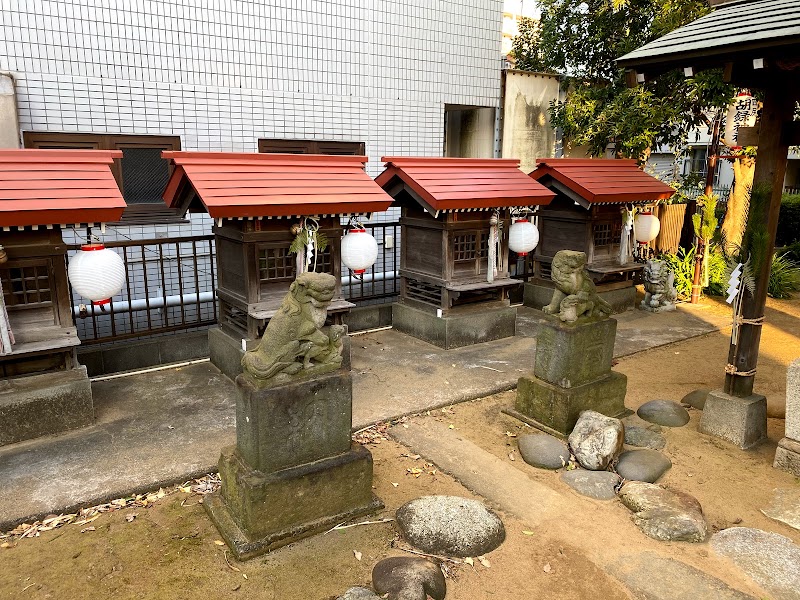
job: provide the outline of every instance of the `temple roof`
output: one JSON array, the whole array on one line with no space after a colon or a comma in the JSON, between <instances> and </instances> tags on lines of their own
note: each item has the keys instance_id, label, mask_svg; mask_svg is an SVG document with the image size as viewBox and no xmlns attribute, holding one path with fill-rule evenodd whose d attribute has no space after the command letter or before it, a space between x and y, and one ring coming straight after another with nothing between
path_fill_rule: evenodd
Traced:
<instances>
[{"instance_id":1,"label":"temple roof","mask_svg":"<svg viewBox=\"0 0 800 600\"><path fill-rule=\"evenodd\" d=\"M393 200L363 171L368 157L335 155L182 152L164 151L161 156L171 160L175 167L164 193L163 197L168 206L179 209L183 215L189 210L207 212L212 218L249 218L360 214L386 211Z\"/></svg>"},{"instance_id":2,"label":"temple roof","mask_svg":"<svg viewBox=\"0 0 800 600\"><path fill-rule=\"evenodd\" d=\"M126 204L110 168L115 158L122 158L122 151L85 150L15 149L0 151L0 227L50 226L57 225L79 225L119 221Z\"/></svg>"}]
</instances>

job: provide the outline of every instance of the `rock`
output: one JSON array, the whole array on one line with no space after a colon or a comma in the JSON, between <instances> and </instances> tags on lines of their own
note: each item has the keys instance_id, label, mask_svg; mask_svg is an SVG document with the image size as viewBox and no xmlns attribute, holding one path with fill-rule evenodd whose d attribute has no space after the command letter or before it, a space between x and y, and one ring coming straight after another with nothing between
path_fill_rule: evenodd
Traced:
<instances>
[{"instance_id":1,"label":"rock","mask_svg":"<svg viewBox=\"0 0 800 600\"><path fill-rule=\"evenodd\" d=\"M680 404L666 400L652 400L642 405L637 411L637 415L646 421L660 425L670 427L679 427L684 425L689 422L690 418L688 412Z\"/></svg>"},{"instance_id":2,"label":"rock","mask_svg":"<svg viewBox=\"0 0 800 600\"><path fill-rule=\"evenodd\" d=\"M693 391L685 395L681 400L681 404L686 404L698 410L703 410L707 397L711 390L707 388L702 388Z\"/></svg>"},{"instance_id":3,"label":"rock","mask_svg":"<svg viewBox=\"0 0 800 600\"><path fill-rule=\"evenodd\" d=\"M615 469L618 474L623 478L627 480L640 481L653 483L659 479L672 465L671 460L656 450L646 449L626 451L621 455Z\"/></svg>"},{"instance_id":4,"label":"rock","mask_svg":"<svg viewBox=\"0 0 800 600\"><path fill-rule=\"evenodd\" d=\"M581 413L575 426L568 439L570 449L581 466L589 470L605 470L618 456L623 449L624 439L624 426L620 420L587 410Z\"/></svg>"},{"instance_id":5,"label":"rock","mask_svg":"<svg viewBox=\"0 0 800 600\"><path fill-rule=\"evenodd\" d=\"M361 587L351 587L342 595L335 600L380 600L380 597L371 590Z\"/></svg>"},{"instance_id":6,"label":"rock","mask_svg":"<svg viewBox=\"0 0 800 600\"><path fill-rule=\"evenodd\" d=\"M649 429L634 425L625 425L625 444L632 446L648 448L655 450L659 450L665 447L666 441L663 435ZM656 425L655 426L660 428L660 426Z\"/></svg>"},{"instance_id":7,"label":"rock","mask_svg":"<svg viewBox=\"0 0 800 600\"><path fill-rule=\"evenodd\" d=\"M787 524L795 529L800 530L800 489L776 489L769 506L760 512L771 518Z\"/></svg>"},{"instance_id":8,"label":"rock","mask_svg":"<svg viewBox=\"0 0 800 600\"><path fill-rule=\"evenodd\" d=\"M674 559L660 556L653 552L643 552L632 555L622 556L609 566L610 573L623 583L633 594L637 598L652 600L757 600L753 597L732 588L722 581L694 567Z\"/></svg>"},{"instance_id":9,"label":"rock","mask_svg":"<svg viewBox=\"0 0 800 600\"><path fill-rule=\"evenodd\" d=\"M715 552L730 559L752 579L777 599L800 600L800 547L784 536L750 528L734 527L720 531L711 537L711 546Z\"/></svg>"},{"instance_id":10,"label":"rock","mask_svg":"<svg viewBox=\"0 0 800 600\"><path fill-rule=\"evenodd\" d=\"M518 445L520 454L525 462L537 468L552 469L558 469L566 466L570 459L570 454L569 449L564 442L548 434L531 434L522 436L518 440Z\"/></svg>"},{"instance_id":11,"label":"rock","mask_svg":"<svg viewBox=\"0 0 800 600\"><path fill-rule=\"evenodd\" d=\"M614 473L607 471L589 471L580 469L569 471L564 471L561 475L561 480L579 493L588 497L600 500L609 500L616 497L616 487L621 479Z\"/></svg>"},{"instance_id":12,"label":"rock","mask_svg":"<svg viewBox=\"0 0 800 600\"><path fill-rule=\"evenodd\" d=\"M672 491L650 483L633 481L624 484L619 492L620 498L625 506L634 512L634 523L648 536L661 541L676 541L703 542L707 533L707 525L699 502L693 497L685 493Z\"/></svg>"},{"instance_id":13,"label":"rock","mask_svg":"<svg viewBox=\"0 0 800 600\"><path fill-rule=\"evenodd\" d=\"M399 508L396 513L396 521L408 542L427 553L463 557L474 557L490 552L499 546L505 540L505 529L499 517L478 501L455 496L426 496L410 501Z\"/></svg>"},{"instance_id":14,"label":"rock","mask_svg":"<svg viewBox=\"0 0 800 600\"><path fill-rule=\"evenodd\" d=\"M446 592L446 584L444 576L439 566L428 560L414 557L391 557L378 562L373 569L372 576L373 587L382 598L386 593L389 600L427 600L428 596L436 600L444 600Z\"/></svg>"}]
</instances>

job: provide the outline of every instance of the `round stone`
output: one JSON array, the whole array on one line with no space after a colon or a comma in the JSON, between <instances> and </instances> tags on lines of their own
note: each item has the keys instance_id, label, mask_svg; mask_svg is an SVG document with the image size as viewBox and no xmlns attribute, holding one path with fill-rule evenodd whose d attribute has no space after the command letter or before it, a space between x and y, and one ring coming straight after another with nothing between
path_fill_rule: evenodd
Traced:
<instances>
[{"instance_id":1,"label":"round stone","mask_svg":"<svg viewBox=\"0 0 800 600\"><path fill-rule=\"evenodd\" d=\"M342 595L335 600L380 600L380 597L371 590L361 587L351 587Z\"/></svg>"},{"instance_id":2,"label":"round stone","mask_svg":"<svg viewBox=\"0 0 800 600\"><path fill-rule=\"evenodd\" d=\"M681 404L688 405L698 410L703 410L707 397L711 390L706 388L695 390L685 395L681 400Z\"/></svg>"},{"instance_id":3,"label":"round stone","mask_svg":"<svg viewBox=\"0 0 800 600\"><path fill-rule=\"evenodd\" d=\"M639 426L633 425L626 425L625 430L625 445L648 448L655 450L659 450L665 447L666 443L666 439L661 434Z\"/></svg>"},{"instance_id":4,"label":"round stone","mask_svg":"<svg viewBox=\"0 0 800 600\"><path fill-rule=\"evenodd\" d=\"M672 465L671 461L665 456L656 450L646 449L638 449L624 452L620 457L616 467L616 472L623 478L630 481L640 481L653 483L659 479Z\"/></svg>"},{"instance_id":5,"label":"round stone","mask_svg":"<svg viewBox=\"0 0 800 600\"><path fill-rule=\"evenodd\" d=\"M588 410L581 412L576 424L568 439L569 448L580 465L584 468L590 470L605 470L619 455L623 448L624 440L624 426L620 420L594 411Z\"/></svg>"},{"instance_id":6,"label":"round stone","mask_svg":"<svg viewBox=\"0 0 800 600\"><path fill-rule=\"evenodd\" d=\"M440 567L428 560L415 557L391 557L378 562L373 569L372 576L372 585L381 597L388 597L394 600L426 600L429 596L435 600L444 600L446 593L446 582Z\"/></svg>"},{"instance_id":7,"label":"round stone","mask_svg":"<svg viewBox=\"0 0 800 600\"><path fill-rule=\"evenodd\" d=\"M660 425L670 427L679 427L684 425L690 421L688 412L678 403L671 401L658 399L650 401L644 404L638 409L637 414L640 418L646 421Z\"/></svg>"},{"instance_id":8,"label":"round stone","mask_svg":"<svg viewBox=\"0 0 800 600\"><path fill-rule=\"evenodd\" d=\"M524 461L534 467L553 470L564 467L568 464L570 457L570 453L566 444L562 441L548 434L531 434L522 436L518 440L518 445L520 453Z\"/></svg>"},{"instance_id":9,"label":"round stone","mask_svg":"<svg viewBox=\"0 0 800 600\"><path fill-rule=\"evenodd\" d=\"M599 500L609 500L616 497L616 487L620 481L620 477L614 473L607 471L589 471L580 469L570 471L566 471L561 474L561 480L582 495Z\"/></svg>"},{"instance_id":10,"label":"round stone","mask_svg":"<svg viewBox=\"0 0 800 600\"><path fill-rule=\"evenodd\" d=\"M478 501L455 496L439 496L426 496L410 501L399 508L396 513L396 521L408 542L427 553L461 557L474 557L490 552L499 546L505 540L505 530L502 522L498 516Z\"/></svg>"}]
</instances>

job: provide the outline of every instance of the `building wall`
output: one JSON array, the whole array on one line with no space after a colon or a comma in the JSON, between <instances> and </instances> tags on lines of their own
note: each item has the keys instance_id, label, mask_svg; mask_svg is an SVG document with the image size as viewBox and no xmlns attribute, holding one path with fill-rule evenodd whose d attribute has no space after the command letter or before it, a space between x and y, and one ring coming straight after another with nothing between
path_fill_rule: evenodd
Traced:
<instances>
[{"instance_id":1,"label":"building wall","mask_svg":"<svg viewBox=\"0 0 800 600\"><path fill-rule=\"evenodd\" d=\"M257 138L305 138L365 141L372 173L377 173L381 154L442 155L444 103L495 107L498 103L501 0L388 0L378 3L361 0L298 0L289 7L274 1L223 0L210 10L199 0L134 0L124 3L109 3L104 0L42 0L32 5L24 3L0 12L6 52L0 59L0 70L10 70L16 78L21 130L46 131L180 135L184 150L256 151Z\"/></svg>"}]
</instances>

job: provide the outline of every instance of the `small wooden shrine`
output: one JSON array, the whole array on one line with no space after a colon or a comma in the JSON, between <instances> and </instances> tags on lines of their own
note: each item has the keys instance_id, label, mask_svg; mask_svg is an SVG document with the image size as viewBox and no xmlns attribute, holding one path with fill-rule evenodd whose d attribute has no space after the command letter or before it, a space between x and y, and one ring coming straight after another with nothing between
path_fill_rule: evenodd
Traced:
<instances>
[{"instance_id":1,"label":"small wooden shrine","mask_svg":"<svg viewBox=\"0 0 800 600\"><path fill-rule=\"evenodd\" d=\"M624 223L625 211L649 205L672 196L675 189L639 169L635 160L607 159L548 159L537 160L537 168L529 175L556 194L552 202L538 211L538 224L541 240L534 254L534 279L525 285L524 304L540 308L548 303L552 295L550 271L553 258L559 250L573 250L585 252L587 257L587 270L597 286L599 294L619 313L635 305L635 282L644 265L633 261L629 255L634 243L629 223Z\"/></svg>"},{"instance_id":2,"label":"small wooden shrine","mask_svg":"<svg viewBox=\"0 0 800 600\"><path fill-rule=\"evenodd\" d=\"M209 348L212 362L232 379L241 371L240 359L244 351L253 348L286 295L298 272L298 257L289 250L303 228L314 230L328 241L325 248L309 254L310 262L305 269L329 273L337 279L336 292L328 310L329 320L341 324L342 315L354 307L341 296L341 239L344 232L342 217L365 217L388 208L392 201L365 172L366 156L180 152L164 152L163 156L175 165L164 194L165 203L184 215L188 212L206 212L213 218L216 249L216 290L219 301L219 326L209 332Z\"/></svg>"},{"instance_id":3,"label":"small wooden shrine","mask_svg":"<svg viewBox=\"0 0 800 600\"><path fill-rule=\"evenodd\" d=\"M516 309L509 306L508 289L521 283L510 278L508 266L511 213L518 210L521 215L531 207L547 204L555 195L520 171L518 160L499 159L385 157L386 169L375 180L401 207L401 300L393 306L393 328L448 349L515 335Z\"/></svg>"},{"instance_id":4,"label":"small wooden shrine","mask_svg":"<svg viewBox=\"0 0 800 600\"><path fill-rule=\"evenodd\" d=\"M71 227L79 229L119 220L126 205L110 168L114 159L123 157L121 151L25 149L0 151L0 283L2 290L0 309L0 374L4 380L0 388L0 445L11 443L91 424L94 416L91 389L86 369L77 362L75 349L80 343L73 320L66 266L66 246L62 239L62 230Z\"/></svg>"}]
</instances>

